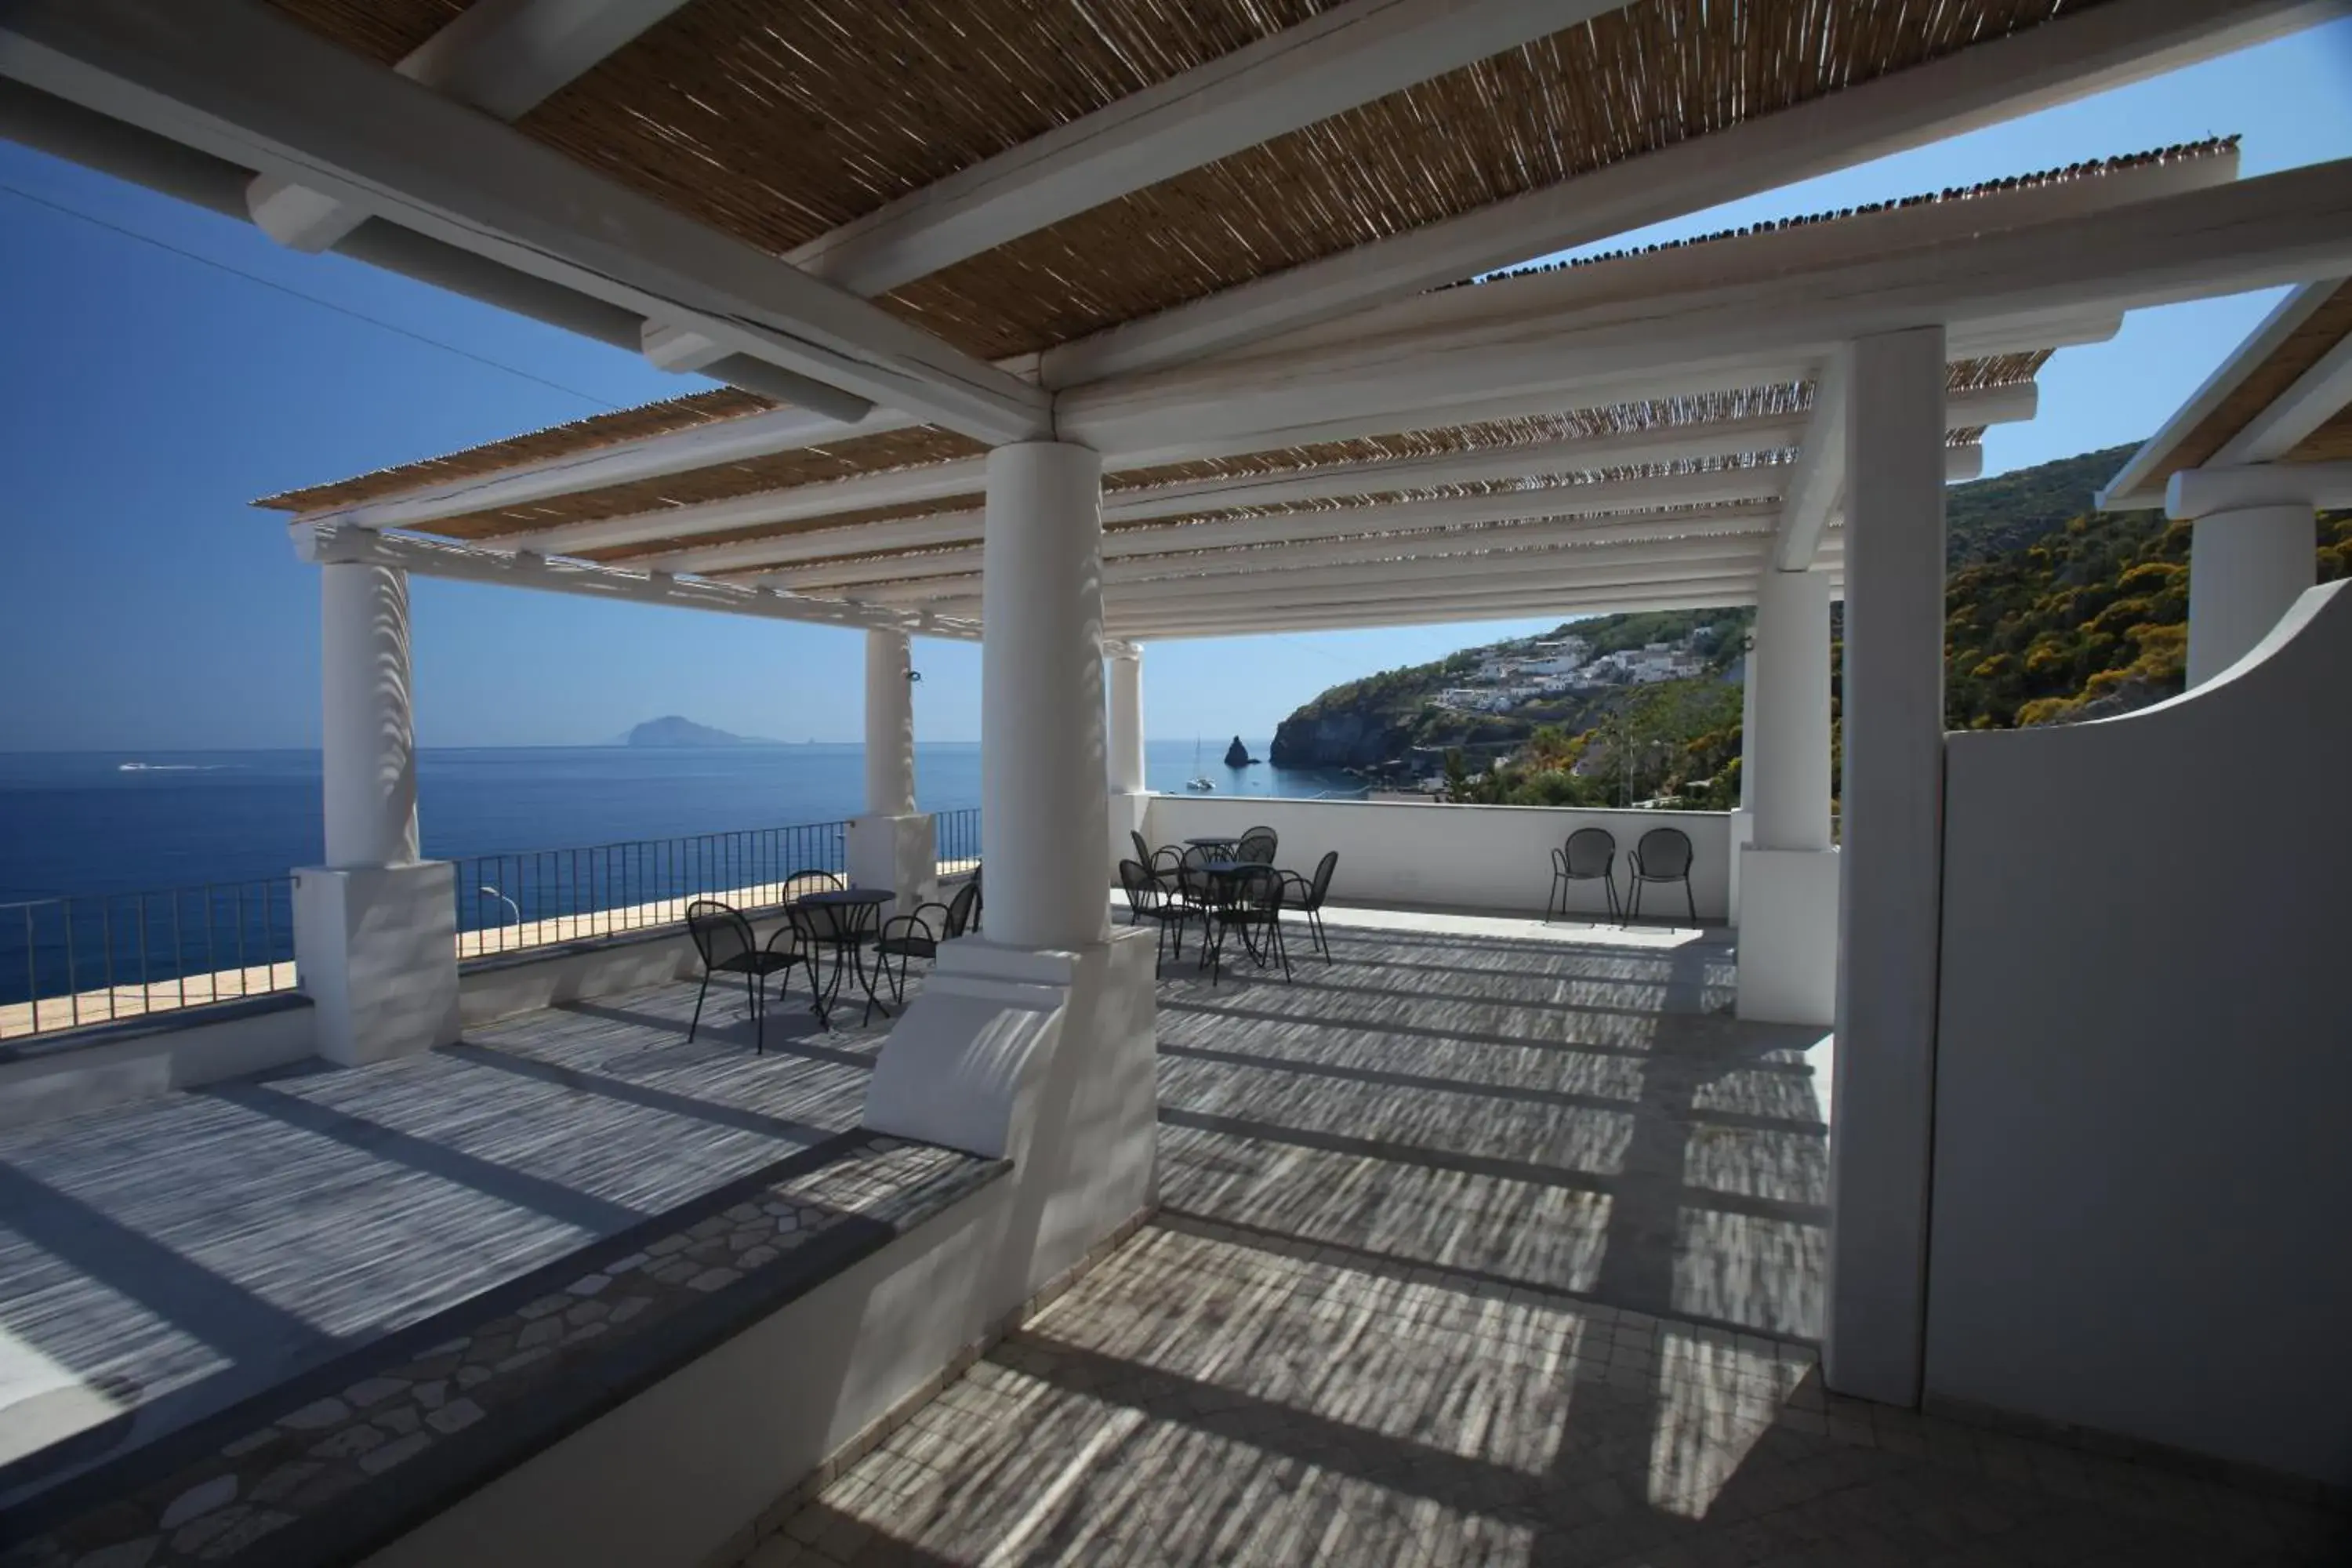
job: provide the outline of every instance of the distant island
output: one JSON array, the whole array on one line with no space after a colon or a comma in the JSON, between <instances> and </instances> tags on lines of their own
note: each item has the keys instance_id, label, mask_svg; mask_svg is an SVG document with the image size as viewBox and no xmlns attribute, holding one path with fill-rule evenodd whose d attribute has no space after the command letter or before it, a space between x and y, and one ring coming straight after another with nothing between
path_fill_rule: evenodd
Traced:
<instances>
[{"instance_id":1,"label":"distant island","mask_svg":"<svg viewBox=\"0 0 2352 1568\"><path fill-rule=\"evenodd\" d=\"M628 746L645 748L722 747L761 744L766 743L672 715L643 722L634 727L621 742Z\"/></svg>"},{"instance_id":2,"label":"distant island","mask_svg":"<svg viewBox=\"0 0 2352 1568\"><path fill-rule=\"evenodd\" d=\"M1251 756L1241 738L1236 735L1232 741L1224 758L1225 766L1235 769L1256 764L1259 760Z\"/></svg>"}]
</instances>

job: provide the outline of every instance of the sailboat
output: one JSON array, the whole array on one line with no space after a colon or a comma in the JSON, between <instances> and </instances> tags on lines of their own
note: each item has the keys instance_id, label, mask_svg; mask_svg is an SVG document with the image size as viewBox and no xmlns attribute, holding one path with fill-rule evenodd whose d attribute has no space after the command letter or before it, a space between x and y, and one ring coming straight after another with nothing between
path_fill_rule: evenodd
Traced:
<instances>
[{"instance_id":1,"label":"sailboat","mask_svg":"<svg viewBox=\"0 0 2352 1568\"><path fill-rule=\"evenodd\" d=\"M1213 793L1215 786L1213 781L1201 769L1201 741L1196 735L1194 764L1195 770L1194 776L1186 782L1185 787L1187 791L1194 793Z\"/></svg>"}]
</instances>

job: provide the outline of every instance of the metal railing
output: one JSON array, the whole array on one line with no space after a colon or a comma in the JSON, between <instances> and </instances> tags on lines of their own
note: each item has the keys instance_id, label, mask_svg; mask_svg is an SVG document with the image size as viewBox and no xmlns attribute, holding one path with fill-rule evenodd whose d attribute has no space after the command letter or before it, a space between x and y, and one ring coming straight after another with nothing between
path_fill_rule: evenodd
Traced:
<instances>
[{"instance_id":1,"label":"metal railing","mask_svg":"<svg viewBox=\"0 0 2352 1568\"><path fill-rule=\"evenodd\" d=\"M279 878L133 892L62 897L0 904L0 1040L54 1032L289 990L295 986L291 878Z\"/></svg>"},{"instance_id":2,"label":"metal railing","mask_svg":"<svg viewBox=\"0 0 2352 1568\"><path fill-rule=\"evenodd\" d=\"M982 852L981 829L981 807L973 806L935 813L935 857L938 873L942 877L967 875L979 865Z\"/></svg>"},{"instance_id":3,"label":"metal railing","mask_svg":"<svg viewBox=\"0 0 2352 1568\"><path fill-rule=\"evenodd\" d=\"M459 858L456 862L459 958L463 959L679 923L691 900L709 896L745 910L784 902L789 879L803 870L845 874L846 822L829 822L577 847Z\"/></svg>"}]
</instances>

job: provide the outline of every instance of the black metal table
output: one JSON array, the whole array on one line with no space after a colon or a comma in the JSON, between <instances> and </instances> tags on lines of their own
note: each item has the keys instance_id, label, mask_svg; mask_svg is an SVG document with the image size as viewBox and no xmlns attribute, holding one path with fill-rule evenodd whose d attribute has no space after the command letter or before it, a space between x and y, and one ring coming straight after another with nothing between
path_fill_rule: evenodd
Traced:
<instances>
[{"instance_id":1,"label":"black metal table","mask_svg":"<svg viewBox=\"0 0 2352 1568\"><path fill-rule=\"evenodd\" d=\"M1240 836L1204 836L1186 838L1184 842L1188 847L1206 849L1225 847L1237 846L1240 841Z\"/></svg>"},{"instance_id":2,"label":"black metal table","mask_svg":"<svg viewBox=\"0 0 2352 1568\"><path fill-rule=\"evenodd\" d=\"M863 947L879 937L882 922L881 910L895 900L895 893L887 889L851 888L822 890L803 895L795 902L796 908L841 910L830 922L835 929L827 935L810 929L812 942L834 949L833 978L826 991L827 1006L838 993L845 967L853 971L868 997L869 1006L879 1007L887 1017L891 1009L878 1000L872 980L863 968Z\"/></svg>"}]
</instances>

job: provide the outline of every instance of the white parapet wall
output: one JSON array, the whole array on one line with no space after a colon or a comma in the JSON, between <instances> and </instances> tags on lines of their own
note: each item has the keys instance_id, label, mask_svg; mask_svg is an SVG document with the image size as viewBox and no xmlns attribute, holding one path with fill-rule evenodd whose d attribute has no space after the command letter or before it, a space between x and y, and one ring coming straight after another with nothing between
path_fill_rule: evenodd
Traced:
<instances>
[{"instance_id":1,"label":"white parapet wall","mask_svg":"<svg viewBox=\"0 0 2352 1568\"><path fill-rule=\"evenodd\" d=\"M2352 773L2352 591L2314 588L2246 658L2187 697L2117 720L2071 727L1948 737L1925 1384L1928 1404L1979 1406L2105 1431L2345 1487L2352 1482L2352 1362L2343 1352L2352 1311L2352 1253L2343 1236L2352 1194L2352 1031L2343 999L2343 896L2352 882L2352 841L2324 806ZM2246 827L2262 794L2284 796L2265 834Z\"/></svg>"},{"instance_id":2,"label":"white parapet wall","mask_svg":"<svg viewBox=\"0 0 2352 1568\"><path fill-rule=\"evenodd\" d=\"M1598 826L1616 839L1621 896L1630 875L1630 854L1643 834L1658 828L1680 829L1693 841L1692 891L1701 921L1720 922L1728 918L1731 813L1433 805L1157 795L1151 797L1144 833L1156 847L1211 834L1238 835L1248 826L1266 825L1279 835L1278 865L1309 875L1323 852L1336 850L1340 856L1330 895L1335 902L1377 906L1412 905L1540 915L1551 883L1550 852L1579 828ZM1652 885L1643 891L1643 917L1661 921L1689 918L1681 886ZM1570 888L1569 909L1575 917L1606 917L1607 902L1597 882L1577 882Z\"/></svg>"}]
</instances>

